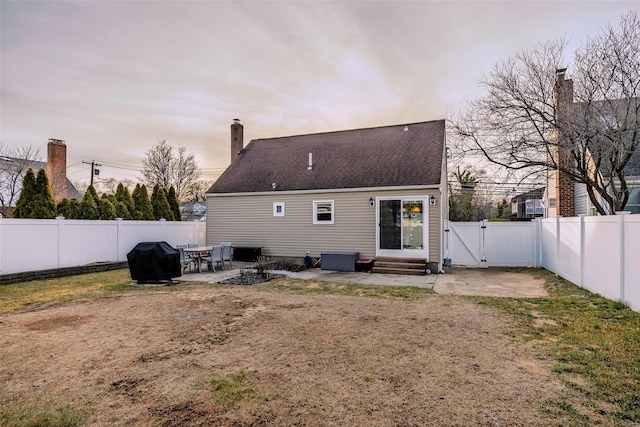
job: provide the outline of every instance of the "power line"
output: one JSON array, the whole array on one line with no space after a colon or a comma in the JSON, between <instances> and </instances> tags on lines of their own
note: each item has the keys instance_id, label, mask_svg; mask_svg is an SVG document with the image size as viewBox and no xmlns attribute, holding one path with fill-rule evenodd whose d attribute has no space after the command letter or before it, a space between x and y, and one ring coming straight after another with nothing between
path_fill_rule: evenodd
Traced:
<instances>
[{"instance_id":1,"label":"power line","mask_svg":"<svg viewBox=\"0 0 640 427\"><path fill-rule=\"evenodd\" d=\"M92 160L91 162L86 161L82 161L83 164L89 164L91 165L91 169L90 186L93 186L94 176L99 174L99 169L96 169L96 166L102 166L102 165Z\"/></svg>"}]
</instances>

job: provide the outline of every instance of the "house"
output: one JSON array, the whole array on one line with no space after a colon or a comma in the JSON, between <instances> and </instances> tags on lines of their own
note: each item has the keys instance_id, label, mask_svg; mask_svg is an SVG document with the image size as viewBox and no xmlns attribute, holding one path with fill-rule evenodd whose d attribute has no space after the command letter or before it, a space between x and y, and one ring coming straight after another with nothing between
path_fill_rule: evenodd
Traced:
<instances>
[{"instance_id":1,"label":"house","mask_svg":"<svg viewBox=\"0 0 640 427\"><path fill-rule=\"evenodd\" d=\"M565 68L557 71L557 80L554 89L554 101L556 112L556 119L560 124L565 123L572 127L577 123L589 129L590 121L583 118L591 116L585 112L588 107L599 112L595 116L602 120L612 119L612 123L616 123L616 117L628 117L625 107L636 104L635 111L640 100L632 98L622 102L609 101L605 102L594 102L589 105L573 102L573 81L565 78ZM580 215L594 215L598 214L588 194L587 184L573 182L565 172L557 170L550 170L547 175L547 188L543 197L547 212L546 216L550 217L561 216L568 217ZM630 195L625 210L634 213L640 213L640 150L636 150L624 168L624 177L630 189ZM569 169L574 166L566 162L574 162L567 149L562 148L571 146L570 137L571 130L561 127L556 130L557 149L552 153L555 157L557 164ZM610 175L606 163L597 168L591 160L585 167L597 181L603 174ZM585 144L586 153L593 153L607 147L606 140L600 141L596 140ZM602 206L608 210L608 204L603 202ZM602 199L602 195L596 194L597 198ZM583 156L589 160L591 156Z\"/></svg>"},{"instance_id":2,"label":"house","mask_svg":"<svg viewBox=\"0 0 640 427\"><path fill-rule=\"evenodd\" d=\"M206 206L205 202L201 201L190 201L188 202L184 202L180 204L180 208L182 216L182 221L206 221Z\"/></svg>"},{"instance_id":3,"label":"house","mask_svg":"<svg viewBox=\"0 0 640 427\"><path fill-rule=\"evenodd\" d=\"M637 149L625 168L625 176L629 185L632 186L630 193L629 199L624 211L628 211L634 214L640 214L640 149Z\"/></svg>"},{"instance_id":4,"label":"house","mask_svg":"<svg viewBox=\"0 0 640 427\"><path fill-rule=\"evenodd\" d=\"M67 177L66 172L66 146L65 141L56 139L49 139L47 146L47 162L7 157L0 157L0 162L1 170L8 171L11 176L18 176L18 173L22 175L16 185L11 191L16 194L20 193L22 179L28 168L32 168L36 174L41 169L45 169L51 187L55 202L58 203L64 198L73 199L81 199L82 195L75 187ZM5 206L3 214L9 215L13 211L13 206ZM13 202L14 204L17 200L17 195Z\"/></svg>"},{"instance_id":5,"label":"house","mask_svg":"<svg viewBox=\"0 0 640 427\"><path fill-rule=\"evenodd\" d=\"M263 256L302 258L308 250L312 258L320 258L324 251L354 251L363 259L381 258L422 260L432 271L440 271L442 266L442 220L448 216L444 120L255 140L243 146L243 125L236 120L231 126L231 164L207 192L207 244L229 241L238 246L261 247Z\"/></svg>"},{"instance_id":6,"label":"house","mask_svg":"<svg viewBox=\"0 0 640 427\"><path fill-rule=\"evenodd\" d=\"M545 212L543 204L543 196L545 191L545 187L541 187L515 196L511 198L512 214L509 218L516 220L529 220L534 218L543 217Z\"/></svg>"}]
</instances>

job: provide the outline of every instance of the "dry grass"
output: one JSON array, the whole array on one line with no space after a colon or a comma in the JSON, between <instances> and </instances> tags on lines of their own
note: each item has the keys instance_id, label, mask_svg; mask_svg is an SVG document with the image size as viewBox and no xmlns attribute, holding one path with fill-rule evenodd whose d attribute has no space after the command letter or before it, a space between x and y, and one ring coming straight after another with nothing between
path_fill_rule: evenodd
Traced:
<instances>
[{"instance_id":1,"label":"dry grass","mask_svg":"<svg viewBox=\"0 0 640 427\"><path fill-rule=\"evenodd\" d=\"M640 313L634 312L623 304L605 299L575 286L546 272L538 272L546 280L550 298L522 299L473 298L476 302L498 308L513 317L517 326L512 333L521 341L531 346L541 360L550 361L552 370L567 388L567 392L562 397L545 401L545 408L551 414L561 414L570 418L573 425L640 425Z\"/></svg>"},{"instance_id":2,"label":"dry grass","mask_svg":"<svg viewBox=\"0 0 640 427\"><path fill-rule=\"evenodd\" d=\"M634 425L637 412L638 317L622 306L598 298L564 284L550 285L551 297L535 299L475 298L437 295L417 288L379 287L284 279L254 286L187 284L161 288L130 286L127 271L84 276L64 283L71 278L0 289L0 304L5 308L0 317L0 425L29 425L236 426L265 425L282 426L411 426L487 426ZM7 311L14 298L19 309Z\"/></svg>"},{"instance_id":3,"label":"dry grass","mask_svg":"<svg viewBox=\"0 0 640 427\"><path fill-rule=\"evenodd\" d=\"M112 271L72 276L54 279L40 280L4 285L0 286L0 313L5 313L21 309L30 306L52 302L71 301L79 299L105 297L124 292L133 290L133 287L128 286L132 281L128 270L116 270Z\"/></svg>"}]
</instances>

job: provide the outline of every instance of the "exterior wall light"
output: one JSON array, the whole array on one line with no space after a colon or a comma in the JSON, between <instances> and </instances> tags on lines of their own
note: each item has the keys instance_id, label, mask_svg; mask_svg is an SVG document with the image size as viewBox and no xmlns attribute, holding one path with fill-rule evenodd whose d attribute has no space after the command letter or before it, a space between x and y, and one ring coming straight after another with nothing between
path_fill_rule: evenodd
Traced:
<instances>
[{"instance_id":1,"label":"exterior wall light","mask_svg":"<svg viewBox=\"0 0 640 427\"><path fill-rule=\"evenodd\" d=\"M370 197L369 200L369 206L372 207L374 206L375 202L374 198L372 197Z\"/></svg>"},{"instance_id":2,"label":"exterior wall light","mask_svg":"<svg viewBox=\"0 0 640 427\"><path fill-rule=\"evenodd\" d=\"M436 197L433 195L431 195L429 199L429 202L431 206L436 205Z\"/></svg>"}]
</instances>

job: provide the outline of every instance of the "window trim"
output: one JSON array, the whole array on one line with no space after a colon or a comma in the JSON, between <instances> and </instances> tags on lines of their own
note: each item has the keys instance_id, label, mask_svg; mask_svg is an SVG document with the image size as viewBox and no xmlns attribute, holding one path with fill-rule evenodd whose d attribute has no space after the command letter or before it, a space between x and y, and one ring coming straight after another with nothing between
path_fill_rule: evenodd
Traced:
<instances>
[{"instance_id":1,"label":"window trim","mask_svg":"<svg viewBox=\"0 0 640 427\"><path fill-rule=\"evenodd\" d=\"M273 202L273 216L276 217L284 217L285 215L285 203L283 202ZM281 208L281 212L279 212L276 210L280 207Z\"/></svg>"},{"instance_id":2,"label":"window trim","mask_svg":"<svg viewBox=\"0 0 640 427\"><path fill-rule=\"evenodd\" d=\"M334 200L313 200L313 224L334 224L335 220L335 205ZM331 208L331 220L318 220L318 213L317 209L319 204L330 204Z\"/></svg>"}]
</instances>

